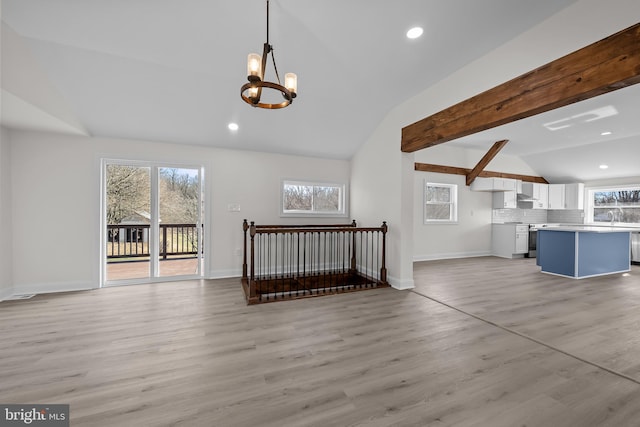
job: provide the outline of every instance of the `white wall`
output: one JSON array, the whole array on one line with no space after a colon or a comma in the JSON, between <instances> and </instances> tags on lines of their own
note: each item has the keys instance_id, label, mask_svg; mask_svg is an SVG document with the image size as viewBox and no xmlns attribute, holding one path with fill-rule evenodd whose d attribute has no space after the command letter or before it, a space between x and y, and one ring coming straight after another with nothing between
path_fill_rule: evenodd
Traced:
<instances>
[{"instance_id":1,"label":"white wall","mask_svg":"<svg viewBox=\"0 0 640 427\"><path fill-rule=\"evenodd\" d=\"M12 241L13 239L11 213L11 153L10 136L8 131L4 128L0 128L0 243L0 301L13 293L12 284Z\"/></svg>"},{"instance_id":2,"label":"white wall","mask_svg":"<svg viewBox=\"0 0 640 427\"><path fill-rule=\"evenodd\" d=\"M395 276L399 287L411 287L413 282L411 263L414 256L414 229L414 216L417 210L411 201L415 198L415 182L411 156L400 154L401 129L412 123L601 39L637 23L640 5L636 0L615 0L604 2L597 0L581 0L476 61L471 63L419 94L394 108L375 130L354 158L352 164L353 209L356 216L368 215L374 220L384 218L390 221L390 274ZM457 246L446 250L454 252L474 252L478 248ZM432 249L426 248L416 255L435 256ZM491 164L488 169L496 169L499 165Z\"/></svg>"},{"instance_id":3,"label":"white wall","mask_svg":"<svg viewBox=\"0 0 640 427\"><path fill-rule=\"evenodd\" d=\"M387 237L387 260L388 280L395 288L404 289L413 287L413 279L411 254L413 242L412 227L412 210L401 207L413 205L413 180L402 174L402 167L413 168L413 155L400 153L400 129L396 124L398 119L390 114L381 124L352 160L351 167L351 204L353 216L359 219L364 219L367 224L379 224L383 221L387 221L389 227Z\"/></svg>"},{"instance_id":4,"label":"white wall","mask_svg":"<svg viewBox=\"0 0 640 427\"><path fill-rule=\"evenodd\" d=\"M6 24L0 21L1 33L2 61L0 69L2 70L2 123L12 128L25 128L87 135L87 132L66 102L64 98L51 82L30 50L25 40Z\"/></svg>"},{"instance_id":5,"label":"white wall","mask_svg":"<svg viewBox=\"0 0 640 427\"><path fill-rule=\"evenodd\" d=\"M483 192L471 192L465 182L465 177L460 175L417 172L413 175L415 179L414 198L414 261L451 258L462 258L466 257L490 255L491 249L491 193ZM458 188L458 222L454 224L424 224L423 215L424 185L425 181L437 183L456 184Z\"/></svg>"},{"instance_id":6,"label":"white wall","mask_svg":"<svg viewBox=\"0 0 640 427\"><path fill-rule=\"evenodd\" d=\"M491 249L492 193L470 191L464 176L414 171L414 220L413 224L414 236L413 260L417 261L450 258L457 258L490 255ZM458 184L458 222L454 224L424 224L423 219L424 193L424 181L453 184ZM416 153L415 158L416 162L427 163L472 169L486 153L479 150L464 149L443 144ZM493 171L529 175L538 175L518 157L499 154L484 169Z\"/></svg>"},{"instance_id":7,"label":"white wall","mask_svg":"<svg viewBox=\"0 0 640 427\"><path fill-rule=\"evenodd\" d=\"M584 182L585 188L592 188L613 186L622 186L629 185L640 186L640 175L633 177L619 178L603 180L593 180Z\"/></svg>"},{"instance_id":8,"label":"white wall","mask_svg":"<svg viewBox=\"0 0 640 427\"><path fill-rule=\"evenodd\" d=\"M113 158L205 165L205 192L210 204L209 215L211 226L205 240L207 266L204 275L210 277L240 276L241 272L241 257L235 254L235 248L242 248L242 220L246 218L260 223L307 223L308 219L293 218L279 219L279 191L281 178L340 181L349 179L349 162L343 161L216 149L204 147L139 141L93 138L46 133L12 131L11 139L13 230L21 230L19 236L14 236L13 277L14 292L21 293L93 288L99 286L100 190L100 158ZM331 218L312 222L350 222L350 218L339 219ZM228 212L228 204L240 204L241 212Z\"/></svg>"}]
</instances>

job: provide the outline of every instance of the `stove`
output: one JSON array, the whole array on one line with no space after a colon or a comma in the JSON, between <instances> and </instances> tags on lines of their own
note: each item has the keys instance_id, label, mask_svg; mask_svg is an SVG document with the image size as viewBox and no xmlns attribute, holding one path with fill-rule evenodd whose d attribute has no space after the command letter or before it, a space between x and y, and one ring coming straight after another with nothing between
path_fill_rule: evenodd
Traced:
<instances>
[{"instance_id":1,"label":"stove","mask_svg":"<svg viewBox=\"0 0 640 427\"><path fill-rule=\"evenodd\" d=\"M561 225L558 223L533 223L529 225L528 251L525 255L525 257L532 258L536 258L537 254L537 232L539 229L543 229L551 227L556 227Z\"/></svg>"},{"instance_id":2,"label":"stove","mask_svg":"<svg viewBox=\"0 0 640 427\"><path fill-rule=\"evenodd\" d=\"M543 228L556 227L562 225L558 223L540 223L538 224L529 224L529 228L530 232L532 230L536 231L539 229Z\"/></svg>"}]
</instances>

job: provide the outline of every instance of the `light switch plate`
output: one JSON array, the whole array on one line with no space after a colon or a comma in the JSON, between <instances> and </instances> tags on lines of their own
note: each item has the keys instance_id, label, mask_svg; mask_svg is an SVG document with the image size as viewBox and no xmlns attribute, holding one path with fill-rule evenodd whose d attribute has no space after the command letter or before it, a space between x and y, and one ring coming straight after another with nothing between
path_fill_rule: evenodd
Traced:
<instances>
[{"instance_id":1,"label":"light switch plate","mask_svg":"<svg viewBox=\"0 0 640 427\"><path fill-rule=\"evenodd\" d=\"M240 205L238 204L228 204L228 211L231 212L240 212Z\"/></svg>"}]
</instances>

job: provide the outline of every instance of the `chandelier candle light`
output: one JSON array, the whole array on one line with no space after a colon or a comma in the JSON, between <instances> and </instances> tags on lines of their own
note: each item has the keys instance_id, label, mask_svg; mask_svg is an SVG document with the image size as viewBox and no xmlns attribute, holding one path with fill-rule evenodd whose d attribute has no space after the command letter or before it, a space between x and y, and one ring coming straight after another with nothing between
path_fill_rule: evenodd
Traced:
<instances>
[{"instance_id":1,"label":"chandelier candle light","mask_svg":"<svg viewBox=\"0 0 640 427\"><path fill-rule=\"evenodd\" d=\"M248 54L247 69L247 78L249 83L244 84L241 88L241 96L243 100L254 107L269 109L278 109L283 108L291 104L293 100L297 95L297 76L293 73L285 73L284 86L281 84L273 52L273 48L269 43L269 1L267 0L267 40L263 47L263 52L262 56L255 53ZM261 102L262 89L271 89L280 92L285 101L279 103ZM278 83L269 82L264 80L267 57L270 53Z\"/></svg>"}]
</instances>

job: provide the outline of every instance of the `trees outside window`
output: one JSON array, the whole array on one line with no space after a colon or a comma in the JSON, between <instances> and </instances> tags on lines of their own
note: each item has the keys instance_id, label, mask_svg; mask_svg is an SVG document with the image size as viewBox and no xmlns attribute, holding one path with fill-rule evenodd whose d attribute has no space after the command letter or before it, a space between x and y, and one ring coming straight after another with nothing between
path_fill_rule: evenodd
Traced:
<instances>
[{"instance_id":1,"label":"trees outside window","mask_svg":"<svg viewBox=\"0 0 640 427\"><path fill-rule=\"evenodd\" d=\"M588 210L587 214L588 218L588 222L598 223L599 222L640 224L640 186L636 187L613 188L603 189L590 189L588 193L589 197Z\"/></svg>"},{"instance_id":2,"label":"trees outside window","mask_svg":"<svg viewBox=\"0 0 640 427\"><path fill-rule=\"evenodd\" d=\"M105 266L103 278L106 284L123 280L145 281L151 278L184 275L201 275L203 258L202 239L203 198L200 167L175 167L145 162L103 159L103 174L104 220L102 227L104 233L103 260ZM182 261L179 266L168 261Z\"/></svg>"},{"instance_id":3,"label":"trees outside window","mask_svg":"<svg viewBox=\"0 0 640 427\"><path fill-rule=\"evenodd\" d=\"M107 184L106 189L107 224L120 224L122 220L142 213L147 215L151 212L150 201L150 168L130 165L114 164L108 164L106 175ZM193 169L172 168L164 167L159 169L160 204L162 208L161 221L165 223L197 223L199 216L199 184L197 174L193 174Z\"/></svg>"},{"instance_id":4,"label":"trees outside window","mask_svg":"<svg viewBox=\"0 0 640 427\"><path fill-rule=\"evenodd\" d=\"M433 183L425 181L424 196L424 223L453 223L457 222L457 185L453 184L449 184Z\"/></svg>"},{"instance_id":5,"label":"trees outside window","mask_svg":"<svg viewBox=\"0 0 640 427\"><path fill-rule=\"evenodd\" d=\"M282 209L281 214L286 215L332 215L343 216L346 214L345 203L345 184L334 184L292 181L285 180L282 184Z\"/></svg>"}]
</instances>

